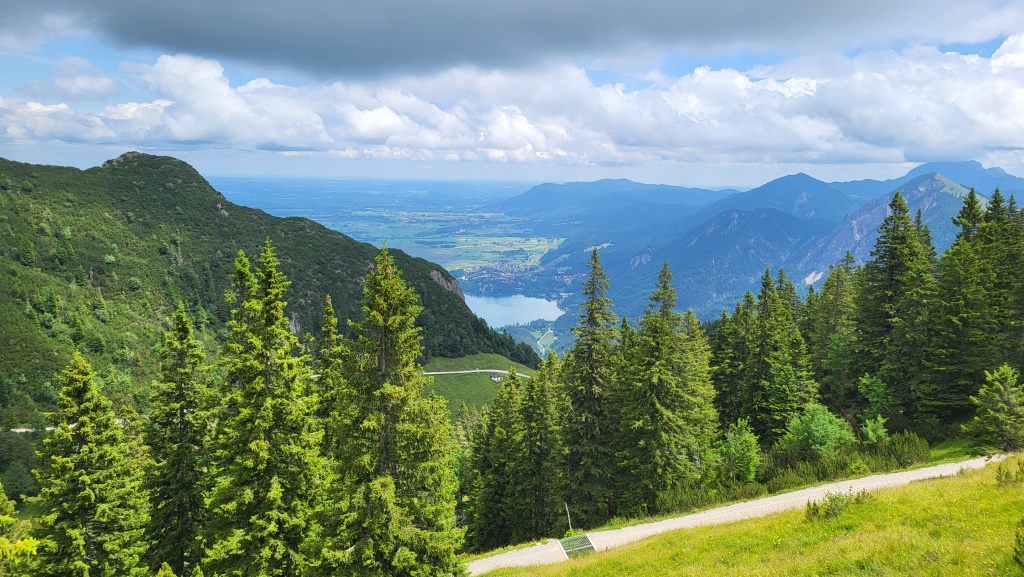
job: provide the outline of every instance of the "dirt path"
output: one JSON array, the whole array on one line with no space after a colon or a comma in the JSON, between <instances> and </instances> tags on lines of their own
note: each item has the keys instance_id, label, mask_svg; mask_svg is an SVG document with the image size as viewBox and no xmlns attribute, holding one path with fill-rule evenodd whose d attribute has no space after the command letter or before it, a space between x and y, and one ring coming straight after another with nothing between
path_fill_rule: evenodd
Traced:
<instances>
[{"instance_id":1,"label":"dirt path","mask_svg":"<svg viewBox=\"0 0 1024 577\"><path fill-rule=\"evenodd\" d=\"M805 507L808 500L821 500L826 492L871 491L886 487L905 485L913 481L957 474L962 467L981 468L990 462L1001 460L1003 456L981 458L911 470L842 481L716 508L684 516L617 529L587 533L597 552L669 531L705 525L711 525L767 515L786 510ZM558 540L552 539L545 543L476 560L466 565L470 575L478 575L498 568L524 566L555 563L566 559Z\"/></svg>"}]
</instances>

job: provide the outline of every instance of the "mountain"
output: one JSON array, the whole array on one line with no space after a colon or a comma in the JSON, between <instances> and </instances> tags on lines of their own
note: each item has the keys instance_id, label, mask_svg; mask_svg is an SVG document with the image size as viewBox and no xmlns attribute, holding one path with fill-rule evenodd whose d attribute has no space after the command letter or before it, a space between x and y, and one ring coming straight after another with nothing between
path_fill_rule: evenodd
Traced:
<instances>
[{"instance_id":1,"label":"mountain","mask_svg":"<svg viewBox=\"0 0 1024 577\"><path fill-rule=\"evenodd\" d=\"M545 183L533 187L521 194L493 205L493 209L511 215L546 220L568 217L578 218L582 215L607 213L624 206L639 203L649 203L669 205L701 206L728 196L733 190L720 191L664 185L643 184L624 179L606 179L593 182L573 182L562 184Z\"/></svg>"},{"instance_id":2,"label":"mountain","mask_svg":"<svg viewBox=\"0 0 1024 577\"><path fill-rule=\"evenodd\" d=\"M171 158L129 152L98 167L86 170L25 164L0 159L0 255L4 280L0 285L0 344L5 348L0 365L0 380L24 380L44 400L53 393L43 385L65 364L75 348L85 352L96 367L112 367L106 378L110 387L123 387L118 394L135 395L139 388L116 384L121 377L145 386L157 372L156 355L166 321L180 300L208 335L223 335L231 307L223 301L239 248L254 262L266 238L272 239L283 271L290 280L287 310L294 332L318 334L324 298L329 294L341 320L361 318L362 282L379 250L304 218L279 218L228 201L188 164ZM441 266L392 251L409 284L419 293L424 310L420 317L426 356L459 356L476 352L493 352L516 358L526 353L507 336L492 331L464 305L457 283Z\"/></svg>"},{"instance_id":3,"label":"mountain","mask_svg":"<svg viewBox=\"0 0 1024 577\"><path fill-rule=\"evenodd\" d=\"M827 272L828 266L841 260L847 251L851 252L859 264L868 259L876 241L878 228L888 213L888 205L897 190L905 198L911 215L915 215L918 209L922 209L922 220L929 227L936 250L940 254L946 250L955 239L957 229L950 219L959 212L968 190L945 176L933 172L918 176L902 184L889 193L871 200L862 207L848 215L832 232L805 255L796 261L793 268L815 280ZM988 203L982 197L983 205Z\"/></svg>"},{"instance_id":4,"label":"mountain","mask_svg":"<svg viewBox=\"0 0 1024 577\"><path fill-rule=\"evenodd\" d=\"M986 169L978 161L965 161L961 162L932 162L923 164L913 169L902 177L888 180L865 180L831 183L835 186L844 190L853 195L868 198L875 198L889 193L907 181L932 173L938 173L967 189L974 187L977 193L987 197L998 187L1007 196L1014 193L1020 198L1024 193L1024 179L1007 173L1003 169L996 167Z\"/></svg>"},{"instance_id":5,"label":"mountain","mask_svg":"<svg viewBox=\"0 0 1024 577\"><path fill-rule=\"evenodd\" d=\"M803 173L781 177L747 192L736 193L703 208L701 214L712 214L731 209L750 210L761 208L771 208L799 218L828 220L838 222L849 213L859 207L863 202L836 186L823 182Z\"/></svg>"},{"instance_id":6,"label":"mountain","mask_svg":"<svg viewBox=\"0 0 1024 577\"><path fill-rule=\"evenodd\" d=\"M608 248L601 255L611 282L610 294L619 313L634 317L643 311L662 264L667 260L673 273L679 296L679 309L692 308L702 318L714 317L725 307L731 307L744 292L755 285L767 266L774 270L793 255L803 254L807 246L829 233L834 225L830 220L800 218L773 208L758 208L753 210L727 210L684 232L671 242L661 247L630 255Z\"/></svg>"}]
</instances>

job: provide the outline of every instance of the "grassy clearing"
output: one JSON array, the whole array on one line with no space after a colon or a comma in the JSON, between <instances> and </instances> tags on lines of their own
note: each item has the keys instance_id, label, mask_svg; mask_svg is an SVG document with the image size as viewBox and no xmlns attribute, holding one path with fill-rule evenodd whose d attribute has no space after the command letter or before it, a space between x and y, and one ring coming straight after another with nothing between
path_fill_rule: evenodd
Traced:
<instances>
[{"instance_id":1,"label":"grassy clearing","mask_svg":"<svg viewBox=\"0 0 1024 577\"><path fill-rule=\"evenodd\" d=\"M500 355L491 353L481 353L458 358L450 358L436 357L431 359L424 367L425 372L470 370L481 369L487 369L508 370L510 366L515 366L516 370L521 374L531 375L534 371L526 366L514 362Z\"/></svg>"},{"instance_id":2,"label":"grassy clearing","mask_svg":"<svg viewBox=\"0 0 1024 577\"><path fill-rule=\"evenodd\" d=\"M492 573L495 577L528 576L581 576L714 575L718 576L897 575L1024 575L1013 559L1013 531L1024 512L1024 485L1000 486L995 482L995 465L952 477L918 482L902 487L877 491L870 502L853 505L831 520L808 521L801 509L758 519L668 533L623 547L550 566L500 570Z\"/></svg>"},{"instance_id":3,"label":"grassy clearing","mask_svg":"<svg viewBox=\"0 0 1024 577\"><path fill-rule=\"evenodd\" d=\"M447 400L450 413L454 417L463 401L468 406L475 406L479 409L492 401L497 391L498 384L492 381L488 373L472 373L468 374L433 375L433 384L430 389ZM532 369L514 362L500 355L489 353L482 353L455 359L445 358L433 358L425 367L426 372L489 369L507 370L513 365L519 373L529 375L533 373Z\"/></svg>"}]
</instances>

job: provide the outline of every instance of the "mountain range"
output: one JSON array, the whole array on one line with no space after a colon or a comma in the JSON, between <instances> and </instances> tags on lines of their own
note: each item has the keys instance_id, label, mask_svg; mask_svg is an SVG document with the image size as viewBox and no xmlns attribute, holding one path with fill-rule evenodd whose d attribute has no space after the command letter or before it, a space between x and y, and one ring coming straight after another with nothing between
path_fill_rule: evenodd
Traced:
<instances>
[{"instance_id":1,"label":"mountain range","mask_svg":"<svg viewBox=\"0 0 1024 577\"><path fill-rule=\"evenodd\" d=\"M618 313L632 317L641 314L662 263L667 261L675 276L680 308L693 308L701 318L713 318L753 287L766 268L783 268L802 290L821 279L849 250L859 264L868 259L893 194L899 190L914 215L919 209L940 254L955 240L956 228L951 221L972 186L985 201L998 186L1005 196L1024 194L1024 180L997 168L985 168L977 161L925 163L897 179L825 182L802 173L786 176L744 192L643 185L626 181L600 181L595 183L543 184L496 205L496 209L532 217L546 234L568 239L542 258L540 276L584 272L590 249L597 246L610 281L610 293ZM565 303L571 317L577 297L576 287L567 284L560 294L573 293ZM560 205L558 199L572 199L567 206Z\"/></svg>"}]
</instances>

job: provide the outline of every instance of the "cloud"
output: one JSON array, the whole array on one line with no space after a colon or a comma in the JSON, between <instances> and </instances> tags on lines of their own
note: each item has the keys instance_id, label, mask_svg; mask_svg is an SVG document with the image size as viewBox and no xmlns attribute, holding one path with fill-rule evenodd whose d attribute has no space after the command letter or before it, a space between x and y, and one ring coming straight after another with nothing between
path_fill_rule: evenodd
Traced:
<instances>
[{"instance_id":1,"label":"cloud","mask_svg":"<svg viewBox=\"0 0 1024 577\"><path fill-rule=\"evenodd\" d=\"M136 67L134 83L144 87L150 99L112 104L94 113L65 102L45 103L0 100L0 140L90 142L166 150L266 150L323 157L576 166L667 166L694 163L725 165L881 163L973 158L1020 158L1024 146L1024 38L1011 35L990 58L946 52L933 47L870 51L851 56L823 55L796 58L750 71L704 67L676 77L656 72L642 87L593 82L581 66L546 64L527 69L498 70L459 66L438 73L286 86L262 77L234 85L219 61L186 55L163 55L150 65Z\"/></svg>"},{"instance_id":2,"label":"cloud","mask_svg":"<svg viewBox=\"0 0 1024 577\"><path fill-rule=\"evenodd\" d=\"M120 92L122 88L118 81L98 71L91 63L81 58L74 57L62 59L56 63L53 81L31 81L20 90L34 98L40 99L64 101L101 100L112 96Z\"/></svg>"},{"instance_id":3,"label":"cloud","mask_svg":"<svg viewBox=\"0 0 1024 577\"><path fill-rule=\"evenodd\" d=\"M1024 10L1019 2L1004 0L918 0L849 2L734 0L711 2L704 0L555 0L489 0L483 3L461 0L375 0L371 2L326 2L319 0L256 3L240 0L179 0L175 2L140 2L136 0L52 0L45 2L0 0L0 13L6 14L0 29L0 44L30 46L54 35L82 29L98 33L123 46L147 46L163 51L286 65L330 77L374 76L438 71L459 66L490 68L534 66L544 62L621 58L622 53L659 54L680 50L703 54L740 49L786 53L808 49L827 50L891 45L895 41L917 43L979 42L1016 32L1024 22Z\"/></svg>"}]
</instances>

